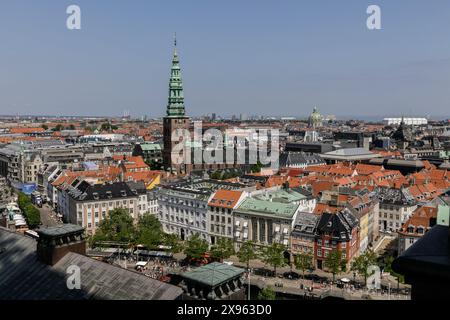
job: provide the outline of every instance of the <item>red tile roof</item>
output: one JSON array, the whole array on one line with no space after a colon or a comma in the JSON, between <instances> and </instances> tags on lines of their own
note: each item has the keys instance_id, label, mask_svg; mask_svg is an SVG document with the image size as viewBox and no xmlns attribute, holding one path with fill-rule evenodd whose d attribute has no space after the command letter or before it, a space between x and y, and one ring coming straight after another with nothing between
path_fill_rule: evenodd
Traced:
<instances>
[{"instance_id":1,"label":"red tile roof","mask_svg":"<svg viewBox=\"0 0 450 320\"><path fill-rule=\"evenodd\" d=\"M208 204L210 206L227 208L231 209L235 207L240 199L243 193L242 191L238 191L230 190L218 189Z\"/></svg>"}]
</instances>

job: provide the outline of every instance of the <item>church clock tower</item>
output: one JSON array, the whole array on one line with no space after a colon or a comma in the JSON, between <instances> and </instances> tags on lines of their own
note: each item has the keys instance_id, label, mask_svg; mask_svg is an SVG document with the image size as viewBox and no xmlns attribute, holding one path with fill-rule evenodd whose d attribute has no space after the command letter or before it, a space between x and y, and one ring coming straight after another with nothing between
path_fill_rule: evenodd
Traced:
<instances>
[{"instance_id":1,"label":"church clock tower","mask_svg":"<svg viewBox=\"0 0 450 320\"><path fill-rule=\"evenodd\" d=\"M166 115L163 119L163 140L164 144L163 153L163 159L164 169L176 173L180 173L183 169L184 165L181 165L172 163L172 158L173 150L179 141L172 141L172 132L177 129L184 129L189 130L190 124L190 118L185 115L185 111L183 89L183 85L181 76L181 72L177 50L176 36L174 42L174 52L172 61L171 74L169 84L169 93L167 111Z\"/></svg>"}]
</instances>

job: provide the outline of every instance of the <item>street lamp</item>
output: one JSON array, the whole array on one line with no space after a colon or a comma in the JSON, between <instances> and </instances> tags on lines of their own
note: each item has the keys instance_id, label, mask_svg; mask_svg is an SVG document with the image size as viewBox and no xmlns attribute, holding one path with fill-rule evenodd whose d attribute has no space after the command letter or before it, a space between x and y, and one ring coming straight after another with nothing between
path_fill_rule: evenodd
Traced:
<instances>
[{"instance_id":1,"label":"street lamp","mask_svg":"<svg viewBox=\"0 0 450 320\"><path fill-rule=\"evenodd\" d=\"M251 299L250 294L250 276L251 270L252 269L248 268L248 300L249 300Z\"/></svg>"},{"instance_id":2,"label":"street lamp","mask_svg":"<svg viewBox=\"0 0 450 320\"><path fill-rule=\"evenodd\" d=\"M391 297L391 283L390 281L389 281L388 285L389 283L388 290L388 298L390 301Z\"/></svg>"}]
</instances>

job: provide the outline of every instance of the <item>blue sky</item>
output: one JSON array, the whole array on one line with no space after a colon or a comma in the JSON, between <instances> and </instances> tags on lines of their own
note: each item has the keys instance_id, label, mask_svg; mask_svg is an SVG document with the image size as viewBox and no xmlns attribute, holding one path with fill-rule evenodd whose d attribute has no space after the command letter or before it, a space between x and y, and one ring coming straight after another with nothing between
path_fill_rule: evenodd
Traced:
<instances>
[{"instance_id":1,"label":"blue sky","mask_svg":"<svg viewBox=\"0 0 450 320\"><path fill-rule=\"evenodd\" d=\"M423 1L334 0L296 1L233 0L221 1L206 0L186 1L40 0L1 0L0 5L0 114L105 115L121 115L124 109L130 110L132 116L162 117L166 108L173 35L176 31L185 88L186 108L189 115L213 113L227 115L244 113L251 114L302 116L309 114L315 105L323 113L345 117L353 115L367 116L410 115L450 116L450 0ZM371 31L366 28L366 9L369 4L378 4L382 10L382 30ZM71 4L80 5L82 13L82 30L72 31L66 29L66 7Z\"/></svg>"}]
</instances>

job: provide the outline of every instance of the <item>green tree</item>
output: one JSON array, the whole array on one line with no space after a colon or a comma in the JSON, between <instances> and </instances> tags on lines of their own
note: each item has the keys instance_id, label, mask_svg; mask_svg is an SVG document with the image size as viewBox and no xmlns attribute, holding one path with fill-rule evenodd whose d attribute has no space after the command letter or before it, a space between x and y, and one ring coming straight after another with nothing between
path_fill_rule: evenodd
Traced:
<instances>
[{"instance_id":1,"label":"green tree","mask_svg":"<svg viewBox=\"0 0 450 320\"><path fill-rule=\"evenodd\" d=\"M223 262L223 260L228 258L235 253L232 240L230 239L223 238L219 238L216 244L212 246L210 252L212 257L221 261L219 262Z\"/></svg>"},{"instance_id":2,"label":"green tree","mask_svg":"<svg viewBox=\"0 0 450 320\"><path fill-rule=\"evenodd\" d=\"M242 244L242 245L240 249L237 254L237 256L240 262L243 263L245 262L247 266L247 270L248 268L249 270L250 260L257 259L258 255L257 251L255 250L255 246L253 241L247 241Z\"/></svg>"},{"instance_id":3,"label":"green tree","mask_svg":"<svg viewBox=\"0 0 450 320\"><path fill-rule=\"evenodd\" d=\"M266 287L261 290L260 291L258 294L258 300L276 300L276 294L274 290L270 287Z\"/></svg>"},{"instance_id":4,"label":"green tree","mask_svg":"<svg viewBox=\"0 0 450 320\"><path fill-rule=\"evenodd\" d=\"M251 166L250 171L253 173L260 173L263 166L261 162L258 159L257 163Z\"/></svg>"},{"instance_id":5,"label":"green tree","mask_svg":"<svg viewBox=\"0 0 450 320\"><path fill-rule=\"evenodd\" d=\"M75 128L74 124L70 124L70 125L66 127L66 129L71 130L75 130Z\"/></svg>"},{"instance_id":6,"label":"green tree","mask_svg":"<svg viewBox=\"0 0 450 320\"><path fill-rule=\"evenodd\" d=\"M115 125L110 124L112 123L106 122L104 124L103 122L100 128L101 131L109 131L107 132L114 130L118 129L119 128Z\"/></svg>"},{"instance_id":7,"label":"green tree","mask_svg":"<svg viewBox=\"0 0 450 320\"><path fill-rule=\"evenodd\" d=\"M376 262L376 255L373 251L369 250L367 250L362 254L354 259L351 264L351 270L364 277L364 282L366 285L368 276L370 276L368 269L370 266L375 264Z\"/></svg>"},{"instance_id":8,"label":"green tree","mask_svg":"<svg viewBox=\"0 0 450 320\"><path fill-rule=\"evenodd\" d=\"M31 204L31 201L29 197L23 193L21 192L19 192L18 195L18 204L19 208L23 211L25 211L25 207L30 204Z\"/></svg>"},{"instance_id":9,"label":"green tree","mask_svg":"<svg viewBox=\"0 0 450 320\"><path fill-rule=\"evenodd\" d=\"M330 251L324 262L325 267L333 274L333 283L335 280L335 276L339 274L343 271L345 264L342 263L346 261L342 259L342 252L339 250L335 250Z\"/></svg>"},{"instance_id":10,"label":"green tree","mask_svg":"<svg viewBox=\"0 0 450 320\"><path fill-rule=\"evenodd\" d=\"M57 125L51 130L55 132L63 130L64 127L60 124Z\"/></svg>"},{"instance_id":11,"label":"green tree","mask_svg":"<svg viewBox=\"0 0 450 320\"><path fill-rule=\"evenodd\" d=\"M222 173L220 171L216 171L211 174L211 179L218 180L220 180L222 176Z\"/></svg>"},{"instance_id":12,"label":"green tree","mask_svg":"<svg viewBox=\"0 0 450 320\"><path fill-rule=\"evenodd\" d=\"M269 246L262 249L262 252L261 257L264 263L268 264L274 267L274 273L276 277L276 273L277 267L282 267L286 265L286 261L284 256L284 252L287 248L285 246L279 243L273 243L273 244Z\"/></svg>"},{"instance_id":13,"label":"green tree","mask_svg":"<svg viewBox=\"0 0 450 320\"><path fill-rule=\"evenodd\" d=\"M183 245L178 235L174 234L164 234L163 237L163 244L171 248L170 251L171 252L174 254L178 253L183 251Z\"/></svg>"},{"instance_id":14,"label":"green tree","mask_svg":"<svg viewBox=\"0 0 450 320\"><path fill-rule=\"evenodd\" d=\"M137 242L143 245L150 250L162 244L163 240L163 235L161 223L159 221L154 215L148 213L140 216L136 227L136 233Z\"/></svg>"},{"instance_id":15,"label":"green tree","mask_svg":"<svg viewBox=\"0 0 450 320\"><path fill-rule=\"evenodd\" d=\"M133 224L133 219L127 210L123 209L116 209L109 211L109 214L101 221L92 241L96 243L100 241L114 241L119 242L134 243L136 238L136 230Z\"/></svg>"},{"instance_id":16,"label":"green tree","mask_svg":"<svg viewBox=\"0 0 450 320\"><path fill-rule=\"evenodd\" d=\"M384 260L385 266L384 271L387 272L388 272L393 276L397 278L397 289L399 288L400 282L403 283L404 283L404 276L395 272L392 268L392 264L395 259L393 256L389 256Z\"/></svg>"},{"instance_id":17,"label":"green tree","mask_svg":"<svg viewBox=\"0 0 450 320\"><path fill-rule=\"evenodd\" d=\"M45 130L48 130L48 125L44 124L42 124L41 127L42 128Z\"/></svg>"},{"instance_id":18,"label":"green tree","mask_svg":"<svg viewBox=\"0 0 450 320\"><path fill-rule=\"evenodd\" d=\"M34 228L40 225L41 223L40 215L40 211L30 203L25 207L25 209L23 211L27 221L27 223L30 228Z\"/></svg>"},{"instance_id":19,"label":"green tree","mask_svg":"<svg viewBox=\"0 0 450 320\"><path fill-rule=\"evenodd\" d=\"M192 236L186 241L184 249L184 253L188 258L195 259L200 259L208 249L208 244L205 240L200 238L200 235L197 233Z\"/></svg>"},{"instance_id":20,"label":"green tree","mask_svg":"<svg viewBox=\"0 0 450 320\"><path fill-rule=\"evenodd\" d=\"M163 169L163 165L161 161L157 161L154 159L152 160L147 162L146 160L146 164L150 167L151 170L161 170Z\"/></svg>"},{"instance_id":21,"label":"green tree","mask_svg":"<svg viewBox=\"0 0 450 320\"><path fill-rule=\"evenodd\" d=\"M302 275L304 279L305 276L305 271L313 268L313 255L310 253L303 253L303 252L294 256L294 264L297 269L302 271Z\"/></svg>"}]
</instances>

